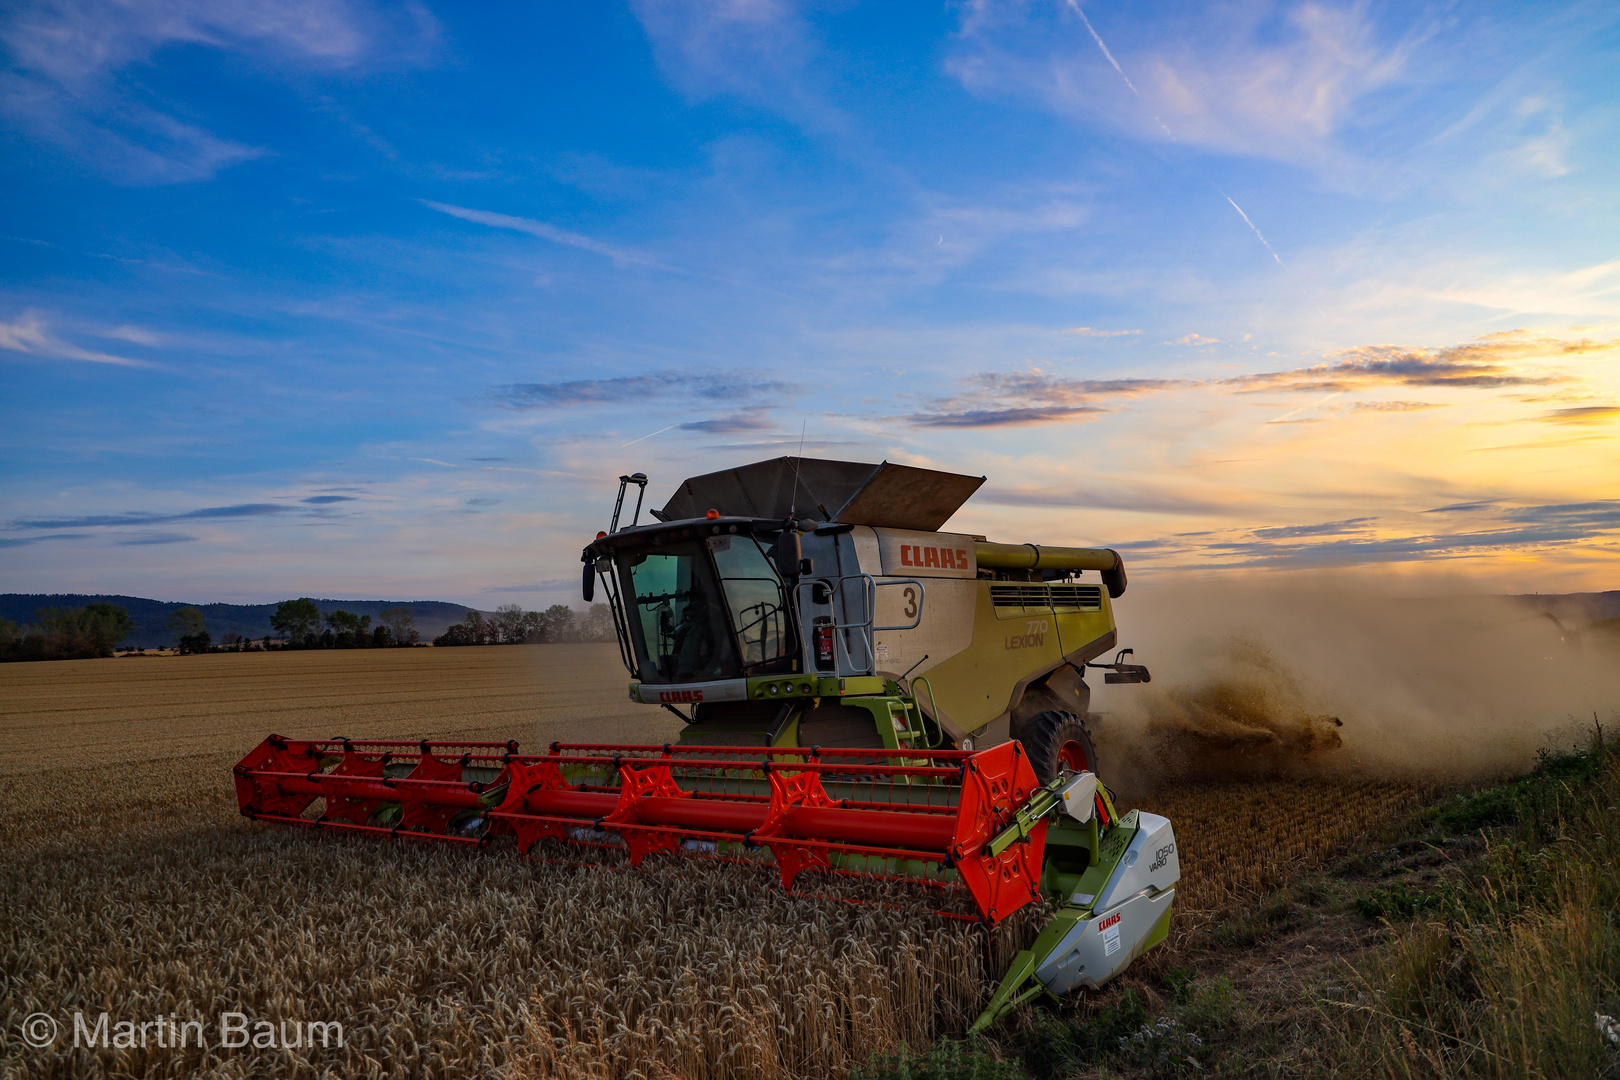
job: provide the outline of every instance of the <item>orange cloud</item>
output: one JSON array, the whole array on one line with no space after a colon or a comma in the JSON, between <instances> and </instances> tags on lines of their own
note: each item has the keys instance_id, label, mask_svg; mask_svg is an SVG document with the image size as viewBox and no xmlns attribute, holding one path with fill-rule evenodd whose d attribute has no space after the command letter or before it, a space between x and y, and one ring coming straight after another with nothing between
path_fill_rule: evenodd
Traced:
<instances>
[{"instance_id":1,"label":"orange cloud","mask_svg":"<svg viewBox=\"0 0 1620 1080\"><path fill-rule=\"evenodd\" d=\"M1606 405L1562 408L1549 411L1537 419L1549 422L1569 424L1586 424L1606 422L1620 417L1620 406Z\"/></svg>"},{"instance_id":2,"label":"orange cloud","mask_svg":"<svg viewBox=\"0 0 1620 1080\"><path fill-rule=\"evenodd\" d=\"M1223 381L1243 392L1264 391L1305 392L1361 389L1378 386L1410 386L1440 388L1491 389L1520 386L1544 386L1573 382L1573 377L1558 369L1534 366L1534 362L1620 351L1620 341L1583 339L1573 341L1516 330L1495 333L1464 344L1434 350L1392 345L1364 346L1334 354L1336 361L1301 369L1241 376Z\"/></svg>"}]
</instances>

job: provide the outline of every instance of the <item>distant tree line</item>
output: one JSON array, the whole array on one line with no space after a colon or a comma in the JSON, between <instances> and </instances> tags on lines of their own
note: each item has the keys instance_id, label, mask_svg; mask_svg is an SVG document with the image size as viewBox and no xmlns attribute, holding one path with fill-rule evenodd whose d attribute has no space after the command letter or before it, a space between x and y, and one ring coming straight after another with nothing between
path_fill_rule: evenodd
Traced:
<instances>
[{"instance_id":1,"label":"distant tree line","mask_svg":"<svg viewBox=\"0 0 1620 1080\"><path fill-rule=\"evenodd\" d=\"M606 604L595 604L582 613L562 604L554 605L543 611L524 611L517 603L499 606L491 616L471 609L461 621L450 625L445 633L434 639L434 646L451 646L610 641L614 639L614 627L611 612Z\"/></svg>"},{"instance_id":2,"label":"distant tree line","mask_svg":"<svg viewBox=\"0 0 1620 1080\"><path fill-rule=\"evenodd\" d=\"M420 643L420 633L413 625L413 611L409 605L397 605L381 609L378 623L373 627L371 615L360 615L340 609L322 615L315 601L307 597L281 602L269 623L284 639L284 648L297 649L333 648L371 648L413 646Z\"/></svg>"},{"instance_id":3,"label":"distant tree line","mask_svg":"<svg viewBox=\"0 0 1620 1080\"><path fill-rule=\"evenodd\" d=\"M35 624L21 625L0 618L0 661L83 659L111 656L119 642L134 629L134 624L124 607L106 603L96 603L77 608L42 608L35 612Z\"/></svg>"},{"instance_id":4,"label":"distant tree line","mask_svg":"<svg viewBox=\"0 0 1620 1080\"><path fill-rule=\"evenodd\" d=\"M221 644L215 646L201 610L193 606L180 607L170 614L166 626L176 639L180 654L279 649L366 648L410 646L422 644L409 604L382 608L375 626L371 617L339 609L322 615L315 601L307 597L280 603L269 624L282 637L278 642L267 635L258 641L233 633L224 634ZM35 612L35 622L24 626L0 618L0 662L112 657L119 643L135 629L125 608L104 602L76 608L42 608ZM611 613L606 604L597 604L582 613L560 603L541 611L525 611L517 604L507 604L488 615L473 609L433 641L438 646L611 641L615 637Z\"/></svg>"}]
</instances>

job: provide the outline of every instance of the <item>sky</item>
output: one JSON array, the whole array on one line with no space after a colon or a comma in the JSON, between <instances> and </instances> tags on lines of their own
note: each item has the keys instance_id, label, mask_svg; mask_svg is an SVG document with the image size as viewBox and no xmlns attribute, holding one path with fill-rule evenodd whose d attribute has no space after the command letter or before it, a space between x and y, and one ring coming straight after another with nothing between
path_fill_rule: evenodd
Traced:
<instances>
[{"instance_id":1,"label":"sky","mask_svg":"<svg viewBox=\"0 0 1620 1080\"><path fill-rule=\"evenodd\" d=\"M1620 11L1613 3L1004 2L794 4L781 0L430 5L296 0L16 1L0 11L0 592L119 592L173 600L263 602L304 595L542 605L576 598L578 551L607 522L620 473L645 471L656 506L688 475L785 454L902 462L989 478L949 527L1003 541L1114 546L1133 578L1350 568L1394 576L1442 572L1508 592L1620 589Z\"/></svg>"}]
</instances>

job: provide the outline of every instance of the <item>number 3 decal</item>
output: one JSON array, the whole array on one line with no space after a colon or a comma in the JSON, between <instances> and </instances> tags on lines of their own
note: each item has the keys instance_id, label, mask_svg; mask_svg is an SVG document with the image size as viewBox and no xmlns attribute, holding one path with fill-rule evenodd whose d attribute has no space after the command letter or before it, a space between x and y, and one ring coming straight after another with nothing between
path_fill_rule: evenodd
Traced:
<instances>
[{"instance_id":1,"label":"number 3 decal","mask_svg":"<svg viewBox=\"0 0 1620 1080\"><path fill-rule=\"evenodd\" d=\"M906 619L914 619L918 616L917 595L916 589L911 586L905 586L902 594L905 599L906 605L903 614Z\"/></svg>"}]
</instances>

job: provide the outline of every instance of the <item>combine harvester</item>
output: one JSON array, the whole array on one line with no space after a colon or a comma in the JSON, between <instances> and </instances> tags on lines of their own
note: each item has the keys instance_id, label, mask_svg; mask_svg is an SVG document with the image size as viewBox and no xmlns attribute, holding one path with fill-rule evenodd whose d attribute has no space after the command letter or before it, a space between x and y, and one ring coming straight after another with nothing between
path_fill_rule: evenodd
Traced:
<instances>
[{"instance_id":1,"label":"combine harvester","mask_svg":"<svg viewBox=\"0 0 1620 1080\"><path fill-rule=\"evenodd\" d=\"M736 859L766 848L789 889L804 871L910 879L967 892L979 921L992 926L1045 895L1058 909L1031 948L1018 954L974 1031L1038 995L1102 984L1167 935L1179 864L1170 822L1137 810L1120 814L1099 779L1087 717L1086 669L1104 669L1106 682L1147 682L1150 674L1118 650L1111 606L1127 587L1123 562L1114 550L989 543L984 537L938 531L984 479L898 465L780 458L686 480L649 525L639 523L646 476L622 476L611 527L584 549L583 596L591 601L599 580L613 610L632 700L669 709L685 724L677 742L660 746L553 743L546 754L523 755L516 744L267 739L234 768L241 813L257 820L476 846L509 836L524 854L541 841L622 849L633 865L658 852ZM629 525L619 524L632 485L637 501Z\"/></svg>"}]
</instances>

